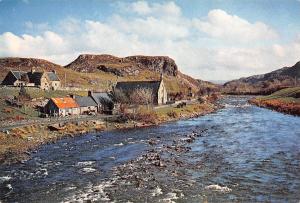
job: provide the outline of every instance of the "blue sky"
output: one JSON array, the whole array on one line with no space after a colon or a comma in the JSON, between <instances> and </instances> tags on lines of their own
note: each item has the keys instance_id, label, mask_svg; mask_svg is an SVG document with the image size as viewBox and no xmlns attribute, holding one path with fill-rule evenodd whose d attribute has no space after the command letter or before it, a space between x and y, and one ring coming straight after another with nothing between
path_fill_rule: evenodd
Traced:
<instances>
[{"instance_id":1,"label":"blue sky","mask_svg":"<svg viewBox=\"0 0 300 203\"><path fill-rule=\"evenodd\" d=\"M181 71L195 77L211 80L226 80L249 75L262 73L293 64L300 60L300 0L202 0L146 1L66 0L0 0L0 57L12 56L31 57L41 57L63 65L68 63L81 53L113 54L119 56L124 56L136 54L151 55L167 55L175 59Z\"/></svg>"}]
</instances>

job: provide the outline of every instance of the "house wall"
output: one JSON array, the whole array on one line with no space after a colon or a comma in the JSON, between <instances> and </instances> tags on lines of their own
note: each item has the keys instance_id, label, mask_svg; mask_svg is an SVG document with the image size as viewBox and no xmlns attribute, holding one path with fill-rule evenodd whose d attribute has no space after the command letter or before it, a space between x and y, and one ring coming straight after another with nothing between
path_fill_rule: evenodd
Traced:
<instances>
[{"instance_id":1,"label":"house wall","mask_svg":"<svg viewBox=\"0 0 300 203\"><path fill-rule=\"evenodd\" d=\"M161 81L160 86L158 90L157 103L159 105L167 103L167 93L165 85L163 81Z\"/></svg>"},{"instance_id":2,"label":"house wall","mask_svg":"<svg viewBox=\"0 0 300 203\"><path fill-rule=\"evenodd\" d=\"M12 84L15 86L26 86L26 83L23 81L17 80Z\"/></svg>"},{"instance_id":3,"label":"house wall","mask_svg":"<svg viewBox=\"0 0 300 203\"><path fill-rule=\"evenodd\" d=\"M82 114L90 112L97 112L98 110L97 106L90 106L86 107L80 107L80 114Z\"/></svg>"},{"instance_id":4,"label":"house wall","mask_svg":"<svg viewBox=\"0 0 300 203\"><path fill-rule=\"evenodd\" d=\"M53 100L49 100L47 104L45 105L44 109L45 113L50 115L51 116L58 116L59 114L59 110L56 105L51 101Z\"/></svg>"},{"instance_id":5,"label":"house wall","mask_svg":"<svg viewBox=\"0 0 300 203\"><path fill-rule=\"evenodd\" d=\"M72 115L80 115L80 108L66 108L64 109L59 109L59 116L62 117Z\"/></svg>"},{"instance_id":6,"label":"house wall","mask_svg":"<svg viewBox=\"0 0 300 203\"><path fill-rule=\"evenodd\" d=\"M60 88L61 86L61 82L59 81L52 81L51 84L51 89L56 90Z\"/></svg>"},{"instance_id":7,"label":"house wall","mask_svg":"<svg viewBox=\"0 0 300 203\"><path fill-rule=\"evenodd\" d=\"M41 78L39 86L41 89L48 90L50 87L49 81L45 74L43 74Z\"/></svg>"}]
</instances>

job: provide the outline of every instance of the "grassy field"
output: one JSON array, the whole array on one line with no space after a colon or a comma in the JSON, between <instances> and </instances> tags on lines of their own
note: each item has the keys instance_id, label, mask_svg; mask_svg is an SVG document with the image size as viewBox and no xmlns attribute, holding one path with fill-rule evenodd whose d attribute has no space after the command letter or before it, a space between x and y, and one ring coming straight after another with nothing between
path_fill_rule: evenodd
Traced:
<instances>
[{"instance_id":1,"label":"grassy field","mask_svg":"<svg viewBox=\"0 0 300 203\"><path fill-rule=\"evenodd\" d=\"M260 97L256 98L260 100L265 100L278 99L287 102L293 102L300 103L300 87L296 87L292 88L288 88L280 90L272 94L267 96Z\"/></svg>"},{"instance_id":2,"label":"grassy field","mask_svg":"<svg viewBox=\"0 0 300 203\"><path fill-rule=\"evenodd\" d=\"M20 88L13 88L9 87L11 88L0 88L0 118L3 122L4 120L23 119L31 119L38 118L40 114L40 112L36 109L29 106L20 108L14 107L11 106L6 103L5 99L9 96L17 96L19 93ZM70 91L54 90L46 91L36 88L28 87L27 89L26 87L26 92L30 95L32 99L46 98L57 97L61 97L66 96L70 94L75 94L83 96L87 95L87 91Z\"/></svg>"},{"instance_id":3,"label":"grassy field","mask_svg":"<svg viewBox=\"0 0 300 203\"><path fill-rule=\"evenodd\" d=\"M283 89L272 94L267 96L259 97L256 98L250 101L250 102L259 106L269 108L269 109L273 109L277 111L295 115L300 115L300 87L295 87L293 88L289 88Z\"/></svg>"}]
</instances>

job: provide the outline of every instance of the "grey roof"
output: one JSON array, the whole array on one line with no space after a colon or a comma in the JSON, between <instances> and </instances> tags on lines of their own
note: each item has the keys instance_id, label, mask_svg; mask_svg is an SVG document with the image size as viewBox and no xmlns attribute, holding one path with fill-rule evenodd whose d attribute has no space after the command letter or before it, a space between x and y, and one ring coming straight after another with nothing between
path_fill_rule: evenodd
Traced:
<instances>
[{"instance_id":1,"label":"grey roof","mask_svg":"<svg viewBox=\"0 0 300 203\"><path fill-rule=\"evenodd\" d=\"M15 76L17 80L20 80L22 75L26 74L26 72L22 71L11 71L14 76Z\"/></svg>"},{"instance_id":2,"label":"grey roof","mask_svg":"<svg viewBox=\"0 0 300 203\"><path fill-rule=\"evenodd\" d=\"M75 99L76 103L81 107L96 106L97 106L97 104L93 99L92 97L86 96L77 96L76 94Z\"/></svg>"},{"instance_id":3,"label":"grey roof","mask_svg":"<svg viewBox=\"0 0 300 203\"><path fill-rule=\"evenodd\" d=\"M60 81L60 80L57 75L56 73L52 72L47 72L48 77L50 80L51 81Z\"/></svg>"},{"instance_id":4,"label":"grey roof","mask_svg":"<svg viewBox=\"0 0 300 203\"><path fill-rule=\"evenodd\" d=\"M44 72L36 72L30 73L32 72L18 71L11 71L12 73L16 78L16 79L20 80L22 75L27 74L30 80L30 82L38 84L39 82L40 84L40 80ZM60 80L56 74L57 73L51 72L47 72L47 75L50 81L60 81Z\"/></svg>"},{"instance_id":5,"label":"grey roof","mask_svg":"<svg viewBox=\"0 0 300 203\"><path fill-rule=\"evenodd\" d=\"M31 73L33 72L28 72L27 74L29 78L31 83L36 83L34 84L39 85L41 82L41 78L43 74L43 72L35 72Z\"/></svg>"},{"instance_id":6,"label":"grey roof","mask_svg":"<svg viewBox=\"0 0 300 203\"><path fill-rule=\"evenodd\" d=\"M113 104L113 101L110 95L108 94L110 93L102 92L93 92L92 95L92 97L96 103L100 105L101 104L106 104L110 103Z\"/></svg>"},{"instance_id":7,"label":"grey roof","mask_svg":"<svg viewBox=\"0 0 300 203\"><path fill-rule=\"evenodd\" d=\"M152 89L153 93L154 93L158 92L161 81L129 81L125 82L119 82L117 83L115 88L117 89L121 89L123 91L132 91L136 89L143 88L148 89Z\"/></svg>"}]
</instances>

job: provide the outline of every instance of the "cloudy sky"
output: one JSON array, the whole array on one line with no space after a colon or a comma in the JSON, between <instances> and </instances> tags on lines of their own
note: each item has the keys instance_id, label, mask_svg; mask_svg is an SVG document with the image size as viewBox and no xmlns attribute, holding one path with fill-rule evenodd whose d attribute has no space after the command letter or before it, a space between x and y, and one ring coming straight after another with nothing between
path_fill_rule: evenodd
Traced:
<instances>
[{"instance_id":1,"label":"cloudy sky","mask_svg":"<svg viewBox=\"0 0 300 203\"><path fill-rule=\"evenodd\" d=\"M227 80L267 72L285 66L291 66L300 60L300 0L195 0L149 1L68 0L0 0L0 57L14 56L43 58L62 65L66 65L82 53L111 54L118 56L139 55L167 55L175 59L181 71L194 77L209 80Z\"/></svg>"}]
</instances>

